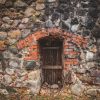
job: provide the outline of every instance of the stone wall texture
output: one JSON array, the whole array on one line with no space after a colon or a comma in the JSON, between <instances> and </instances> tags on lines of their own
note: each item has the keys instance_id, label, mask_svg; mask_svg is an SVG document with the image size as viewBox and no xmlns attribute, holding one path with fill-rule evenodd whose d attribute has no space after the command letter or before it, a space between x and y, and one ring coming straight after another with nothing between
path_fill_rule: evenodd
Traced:
<instances>
[{"instance_id":1,"label":"stone wall texture","mask_svg":"<svg viewBox=\"0 0 100 100\"><path fill-rule=\"evenodd\" d=\"M64 60L64 67L63 71L64 79L64 83L68 85L69 84L71 88L70 89L71 93L75 95L79 96L82 94L91 95L92 92L96 97L99 92L100 94L100 88L98 88L100 85L100 0L0 0L0 87L1 91L0 93L9 94L9 91L7 91L7 87L12 88L21 88L19 87L27 88L27 93L38 94L40 90L42 82L41 80L42 80L41 74L42 70L40 67L41 63L40 62L40 58L38 40L41 38L51 35L54 37L60 37L64 39L64 52L63 56Z\"/></svg>"}]
</instances>

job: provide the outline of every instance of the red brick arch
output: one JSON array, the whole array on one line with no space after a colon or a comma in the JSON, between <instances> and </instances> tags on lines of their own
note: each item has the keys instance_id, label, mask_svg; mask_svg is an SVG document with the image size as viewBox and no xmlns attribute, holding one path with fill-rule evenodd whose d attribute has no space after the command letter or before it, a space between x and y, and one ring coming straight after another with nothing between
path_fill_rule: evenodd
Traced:
<instances>
[{"instance_id":1,"label":"red brick arch","mask_svg":"<svg viewBox=\"0 0 100 100\"><path fill-rule=\"evenodd\" d=\"M87 39L82 36L75 34L67 32L64 31L59 28L51 28L49 29L42 29L38 31L37 31L23 39L19 41L18 41L17 45L18 49L21 49L28 48L29 53L27 53L29 54L25 56L24 60L35 60L35 61L39 60L39 53L38 40L44 37L48 36L52 36L56 37L54 36L62 37L64 40L64 55L68 55L66 54L73 55L77 55L80 53L73 50L71 51L66 51L66 49L70 48L72 42L73 45L73 43L80 47L85 48L87 44ZM65 66L70 65L74 65L78 64L78 59L76 58L72 58L74 59L65 59L65 64L64 62Z\"/></svg>"}]
</instances>

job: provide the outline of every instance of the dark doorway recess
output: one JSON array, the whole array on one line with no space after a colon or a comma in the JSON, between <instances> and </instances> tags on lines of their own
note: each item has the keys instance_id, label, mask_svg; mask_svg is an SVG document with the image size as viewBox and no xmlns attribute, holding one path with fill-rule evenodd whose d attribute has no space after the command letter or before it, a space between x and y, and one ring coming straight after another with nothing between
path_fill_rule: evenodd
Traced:
<instances>
[{"instance_id":1,"label":"dark doorway recess","mask_svg":"<svg viewBox=\"0 0 100 100\"><path fill-rule=\"evenodd\" d=\"M58 83L62 84L63 80L62 82L62 78L63 62L62 58L63 52L63 40L59 38L55 38L51 36L52 37L48 36L50 37L46 37L39 40L40 53L41 61L42 74L43 78L43 83L45 83L45 82L51 85L54 84L60 84Z\"/></svg>"}]
</instances>

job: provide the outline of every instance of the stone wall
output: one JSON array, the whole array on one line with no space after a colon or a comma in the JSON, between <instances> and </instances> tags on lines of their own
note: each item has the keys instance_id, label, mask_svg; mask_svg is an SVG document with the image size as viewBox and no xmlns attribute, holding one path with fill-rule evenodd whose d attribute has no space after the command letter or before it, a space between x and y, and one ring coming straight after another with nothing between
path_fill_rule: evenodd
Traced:
<instances>
[{"instance_id":1,"label":"stone wall","mask_svg":"<svg viewBox=\"0 0 100 100\"><path fill-rule=\"evenodd\" d=\"M100 16L99 12L100 10L99 5L100 1L98 0L97 1L91 0L0 0L0 9L1 7L0 14L0 78L1 84L6 85L4 86L19 87L27 87L29 91L27 91L36 94L39 92L41 85L41 72L39 60L38 48L38 44L36 41L40 38L45 36L43 34L47 35L48 32L52 31L52 35L60 34L64 39L65 37L64 54L65 63L64 72L64 79L66 84L71 84L71 91L76 95L80 95L81 92L83 92L86 86L84 84L100 85L100 80L99 61L100 49L99 45L100 35L99 36L100 29L99 31L100 23ZM35 49L36 52L28 52L32 50ZM33 56L30 58L26 56L29 55L29 54ZM26 68L30 69L32 70L26 70L28 69ZM35 35L36 33L37 37ZM73 58L78 58L76 59ZM79 89L77 88L80 87Z\"/></svg>"}]
</instances>

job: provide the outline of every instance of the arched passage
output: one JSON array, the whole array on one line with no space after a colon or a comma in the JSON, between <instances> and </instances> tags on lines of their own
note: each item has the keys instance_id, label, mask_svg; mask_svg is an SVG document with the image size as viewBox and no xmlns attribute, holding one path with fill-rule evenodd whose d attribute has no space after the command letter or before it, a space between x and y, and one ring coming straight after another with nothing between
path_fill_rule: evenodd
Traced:
<instances>
[{"instance_id":1,"label":"arched passage","mask_svg":"<svg viewBox=\"0 0 100 100\"><path fill-rule=\"evenodd\" d=\"M63 59L62 55L63 57L63 39L61 39L58 37L55 38L51 36L47 36L49 37L45 37L39 40L40 57L42 71L43 79L43 83L45 82L49 84L58 84L59 82L62 83L62 79L63 75L62 74L63 66L63 62L62 57Z\"/></svg>"},{"instance_id":2,"label":"arched passage","mask_svg":"<svg viewBox=\"0 0 100 100\"><path fill-rule=\"evenodd\" d=\"M25 54L24 59L26 61L30 61L30 60L35 62L37 67L38 65L39 67L37 68L42 68L43 82L48 82L46 83L52 84L60 82L62 83L62 75L64 76L63 79L64 82L66 78L66 73L70 70L72 66L77 65L79 64L80 50L77 49L77 47L83 48L85 49L87 47L88 39L76 34L69 33L62 30L58 28L51 28L49 29L43 29L39 31L34 32L34 34L31 34L25 38L19 41L18 40L17 46L19 50L23 50L24 56ZM27 54L25 53L23 49L27 50ZM63 70L63 75L62 73Z\"/></svg>"}]
</instances>

